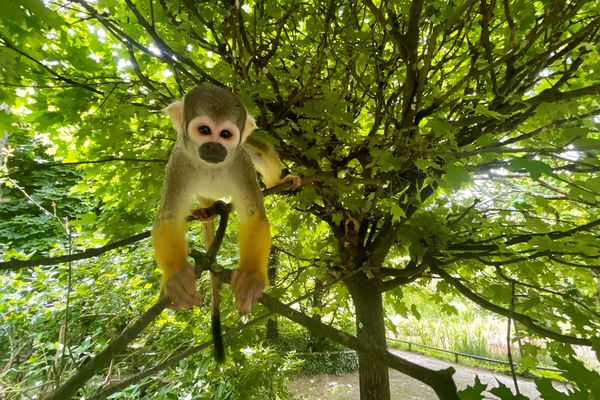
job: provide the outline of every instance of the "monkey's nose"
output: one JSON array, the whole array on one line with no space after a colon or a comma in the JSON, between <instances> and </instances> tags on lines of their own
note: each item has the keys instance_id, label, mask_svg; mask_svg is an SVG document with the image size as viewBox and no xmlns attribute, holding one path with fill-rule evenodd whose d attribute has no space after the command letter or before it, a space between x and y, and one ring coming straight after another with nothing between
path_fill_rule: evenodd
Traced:
<instances>
[{"instance_id":1,"label":"monkey's nose","mask_svg":"<svg viewBox=\"0 0 600 400\"><path fill-rule=\"evenodd\" d=\"M198 153L201 159L207 162L212 163L218 163L224 161L227 155L227 150L222 144L212 142L208 142L201 145L198 149Z\"/></svg>"}]
</instances>

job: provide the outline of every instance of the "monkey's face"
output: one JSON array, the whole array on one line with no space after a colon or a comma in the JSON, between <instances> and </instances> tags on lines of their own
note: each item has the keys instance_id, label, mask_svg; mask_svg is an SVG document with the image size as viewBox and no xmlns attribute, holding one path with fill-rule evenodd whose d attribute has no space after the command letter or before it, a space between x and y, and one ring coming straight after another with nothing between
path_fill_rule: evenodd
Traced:
<instances>
[{"instance_id":1,"label":"monkey's face","mask_svg":"<svg viewBox=\"0 0 600 400\"><path fill-rule=\"evenodd\" d=\"M228 120L217 122L205 114L194 118L188 123L187 130L187 135L192 146L195 150L199 159L208 164L216 166L231 160L235 154L241 142L241 133L239 127L234 123Z\"/></svg>"}]
</instances>

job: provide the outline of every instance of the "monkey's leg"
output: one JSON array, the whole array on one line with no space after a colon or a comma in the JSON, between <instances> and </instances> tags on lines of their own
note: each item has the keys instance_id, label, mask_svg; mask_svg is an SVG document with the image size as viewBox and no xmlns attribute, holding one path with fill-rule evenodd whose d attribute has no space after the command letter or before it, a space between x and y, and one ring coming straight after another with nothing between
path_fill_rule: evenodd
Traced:
<instances>
[{"instance_id":1,"label":"monkey's leg","mask_svg":"<svg viewBox=\"0 0 600 400\"><path fill-rule=\"evenodd\" d=\"M187 244L185 240L185 221L180 222L174 219L163 219L157 221L152 231L152 242L155 252L155 257L163 272L161 284L161 295L168 295L171 299L173 303L172 307L176 309L189 307L202 304L202 300L195 288L195 276L193 267L187 260Z\"/></svg>"},{"instance_id":2,"label":"monkey's leg","mask_svg":"<svg viewBox=\"0 0 600 400\"><path fill-rule=\"evenodd\" d=\"M239 236L240 262L238 270L234 271L232 279L232 286L236 301L236 307L241 315L247 314L250 310L252 305L262 294L265 288L268 284L267 269L268 259L271 243L270 229L268 221L264 217L257 214L240 223Z\"/></svg>"}]
</instances>

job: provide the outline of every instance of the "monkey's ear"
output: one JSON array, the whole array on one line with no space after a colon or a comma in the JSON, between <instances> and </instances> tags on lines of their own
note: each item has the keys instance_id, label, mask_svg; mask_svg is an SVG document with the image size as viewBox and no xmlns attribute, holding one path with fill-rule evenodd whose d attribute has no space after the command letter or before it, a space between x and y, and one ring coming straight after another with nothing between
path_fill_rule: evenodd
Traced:
<instances>
[{"instance_id":1,"label":"monkey's ear","mask_svg":"<svg viewBox=\"0 0 600 400\"><path fill-rule=\"evenodd\" d=\"M183 134L184 126L183 101L177 101L172 103L162 111L168 116L172 123L175 129L179 134Z\"/></svg>"},{"instance_id":2,"label":"monkey's ear","mask_svg":"<svg viewBox=\"0 0 600 400\"><path fill-rule=\"evenodd\" d=\"M242 134L242 140L244 140L249 137L252 132L257 128L256 122L254 118L251 114L247 113L245 125Z\"/></svg>"}]
</instances>

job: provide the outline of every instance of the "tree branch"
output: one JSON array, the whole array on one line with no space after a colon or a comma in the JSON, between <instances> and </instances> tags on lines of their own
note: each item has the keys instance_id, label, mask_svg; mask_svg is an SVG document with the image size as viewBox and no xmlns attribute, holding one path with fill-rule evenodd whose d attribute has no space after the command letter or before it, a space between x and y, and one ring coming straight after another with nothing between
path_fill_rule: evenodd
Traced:
<instances>
[{"instance_id":1,"label":"tree branch","mask_svg":"<svg viewBox=\"0 0 600 400\"><path fill-rule=\"evenodd\" d=\"M79 165L92 164L96 164L114 162L122 162L145 163L166 163L168 159L146 159L128 158L112 157L108 157L108 158L96 160L84 161L67 162L59 163L37 163L35 167L24 169L20 169L9 173L4 175L0 175L0 179L7 177L29 173L33 171L38 171L41 169L52 167L58 167Z\"/></svg>"},{"instance_id":2,"label":"tree branch","mask_svg":"<svg viewBox=\"0 0 600 400\"><path fill-rule=\"evenodd\" d=\"M415 125L414 117L419 106L417 102L420 97L418 93L423 89L418 87L420 73L427 73L424 71L420 71L418 63L419 30L421 15L423 7L423 0L413 0L410 7L406 39L407 56L406 61L406 77L403 84L402 117L401 123L403 127Z\"/></svg>"},{"instance_id":3,"label":"tree branch","mask_svg":"<svg viewBox=\"0 0 600 400\"><path fill-rule=\"evenodd\" d=\"M151 376L175 364L191 355L195 354L209 347L213 342L211 340L182 351L160 362L155 366L141 372L101 390L91 397L90 400L102 399L135 383L146 377ZM273 312L268 312L242 325L227 330L222 336L225 338L234 336L269 317ZM302 296L287 304L288 307L308 298L330 287L348 277L344 276L329 282ZM218 276L221 282L231 282L231 271L216 265L210 271ZM207 256L200 252L192 251L197 270L203 270L209 262Z\"/></svg>"},{"instance_id":4,"label":"tree branch","mask_svg":"<svg viewBox=\"0 0 600 400\"><path fill-rule=\"evenodd\" d=\"M89 249L82 252L58 257L43 257L35 259L23 260L12 259L4 262L0 262L0 270L16 270L29 267L43 265L45 266L58 264L73 261L86 259L94 257L106 252L140 241L149 237L150 235L150 231L145 231L117 241L101 247Z\"/></svg>"},{"instance_id":5,"label":"tree branch","mask_svg":"<svg viewBox=\"0 0 600 400\"><path fill-rule=\"evenodd\" d=\"M122 239L101 247L86 250L82 252L58 257L43 257L35 259L23 260L12 259L8 261L0 262L0 271L5 270L16 270L29 267L41 265L54 265L71 261L86 259L94 257L106 252L112 250L140 241L149 237L152 232L148 230L138 234ZM263 191L263 196L267 196L273 194L285 192L296 189L291 182L286 182L270 188ZM211 216L219 214L220 203L216 203L205 211ZM196 219L193 215L188 217L188 221ZM307 186L303 182L301 186ZM229 204L224 207L231 207Z\"/></svg>"},{"instance_id":6,"label":"tree branch","mask_svg":"<svg viewBox=\"0 0 600 400\"><path fill-rule=\"evenodd\" d=\"M545 90L539 94L514 105L508 105L493 111L508 116L511 114L524 109L530 109L545 103L556 103L586 96L596 96L600 94L600 83L581 88L563 92L555 90ZM459 127L480 125L494 118L486 116L477 116L457 120L453 125Z\"/></svg>"},{"instance_id":7,"label":"tree branch","mask_svg":"<svg viewBox=\"0 0 600 400\"><path fill-rule=\"evenodd\" d=\"M82 6L86 10L99 22L120 42L125 46L129 43L148 55L155 58L159 59L160 61L173 66L176 71L179 70L184 74L192 81L198 81L197 77L189 71L180 63L176 57L171 56L166 56L167 52L158 54L154 53L113 24L107 20L104 15L100 13L93 7L84 0L72 0L76 3Z\"/></svg>"},{"instance_id":8,"label":"tree branch","mask_svg":"<svg viewBox=\"0 0 600 400\"><path fill-rule=\"evenodd\" d=\"M515 320L519 322L532 331L544 337L552 339L559 342L578 345L591 346L591 341L588 339L575 337L561 334L542 327L536 324L532 318L526 315L511 311L496 305L481 297L462 284L459 279L452 276L447 272L440 268L432 268L432 272L439 275L465 297L484 308L496 313Z\"/></svg>"},{"instance_id":9,"label":"tree branch","mask_svg":"<svg viewBox=\"0 0 600 400\"><path fill-rule=\"evenodd\" d=\"M378 236L373 241L367 250L367 256L365 264L370 268L378 268L382 265L395 241L396 241L400 227L399 223L387 221L379 231Z\"/></svg>"},{"instance_id":10,"label":"tree branch","mask_svg":"<svg viewBox=\"0 0 600 400\"><path fill-rule=\"evenodd\" d=\"M442 370L433 370L408 361L391 353L384 348L380 348L369 343L361 343L356 337L324 324L280 302L271 296L264 294L258 301L270 310L279 314L307 328L312 332L335 341L349 348L372 357L382 360L386 365L420 381L431 387L441 400L458 400L457 389L452 377L455 371L452 367Z\"/></svg>"},{"instance_id":11,"label":"tree branch","mask_svg":"<svg viewBox=\"0 0 600 400\"><path fill-rule=\"evenodd\" d=\"M128 344L168 306L171 302L168 297L163 297L156 302L153 306L130 324L120 335L111 341L107 347L78 369L76 373L52 393L44 400L61 400L68 399L74 396L81 387L99 371L108 365L113 358L124 351Z\"/></svg>"},{"instance_id":12,"label":"tree branch","mask_svg":"<svg viewBox=\"0 0 600 400\"><path fill-rule=\"evenodd\" d=\"M221 83L196 65L192 60L185 56L176 52L166 44L162 38L158 35L156 31L141 14L135 5L129 0L124 0L128 7L133 13L140 24L144 27L146 31L152 38L161 51L165 53L168 57L180 60L186 65L199 74L201 77L210 82L217 85L222 86Z\"/></svg>"},{"instance_id":13,"label":"tree branch","mask_svg":"<svg viewBox=\"0 0 600 400\"><path fill-rule=\"evenodd\" d=\"M564 231L556 231L544 233L529 234L519 235L500 244L484 244L480 242L466 243L466 242L450 245L446 249L453 250L469 250L490 251L500 249L501 247L505 247L523 243L529 241L535 237L546 236L553 240L555 240L571 236L577 233L582 232L589 231L593 228L600 226L600 219L597 219L586 224L578 226L572 229Z\"/></svg>"},{"instance_id":14,"label":"tree branch","mask_svg":"<svg viewBox=\"0 0 600 400\"><path fill-rule=\"evenodd\" d=\"M77 370L75 374L48 396L44 400L61 400L71 398L90 379L97 373L104 368L119 354L123 353L130 342L138 336L141 331L145 328L167 307L172 303L168 296L162 296L146 312L129 324L122 333L110 342L107 347ZM228 221L229 209L222 209L222 212L215 238L206 255L203 259L204 263L200 266L196 264L196 276L214 264L218 250L222 242Z\"/></svg>"},{"instance_id":15,"label":"tree branch","mask_svg":"<svg viewBox=\"0 0 600 400\"><path fill-rule=\"evenodd\" d=\"M160 362L155 366L142 371L119 382L113 384L100 390L89 398L89 400L98 400L105 399L109 396L122 390L134 384L147 377L155 375L159 372L177 364L181 361L190 356L198 353L208 348L213 345L213 340L209 340L202 343L177 353ZM223 338L227 338L235 336L270 317L271 313L269 312L258 317L240 326L229 329L222 334Z\"/></svg>"},{"instance_id":16,"label":"tree branch","mask_svg":"<svg viewBox=\"0 0 600 400\"><path fill-rule=\"evenodd\" d=\"M73 87L77 87L85 89L90 91L95 94L104 95L104 92L100 91L92 86L79 82L73 80L58 73L51 68L15 46L15 45L6 38L0 35L0 41L4 46L25 57L33 62L41 68L45 70L58 80L69 84Z\"/></svg>"},{"instance_id":17,"label":"tree branch","mask_svg":"<svg viewBox=\"0 0 600 400\"><path fill-rule=\"evenodd\" d=\"M422 261L418 265L416 260L411 260L404 269L390 268L381 268L379 272L385 275L394 277L393 279L386 281L382 281L381 288L383 292L391 290L401 285L404 285L412 282L420 277L430 264L432 259L429 254L425 254Z\"/></svg>"}]
</instances>

